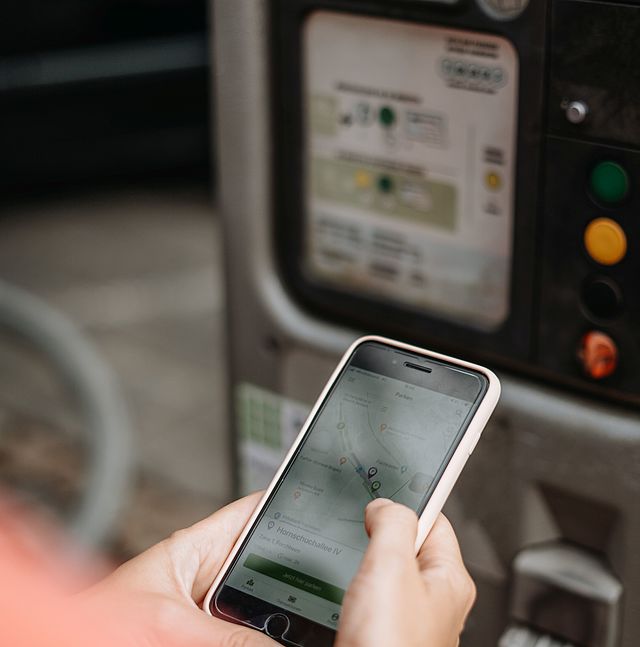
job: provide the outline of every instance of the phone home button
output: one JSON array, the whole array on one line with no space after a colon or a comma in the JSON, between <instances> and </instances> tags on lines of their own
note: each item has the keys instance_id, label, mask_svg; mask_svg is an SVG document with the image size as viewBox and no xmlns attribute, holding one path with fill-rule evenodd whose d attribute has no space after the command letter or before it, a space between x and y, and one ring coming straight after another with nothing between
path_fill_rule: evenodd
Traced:
<instances>
[{"instance_id":1,"label":"phone home button","mask_svg":"<svg viewBox=\"0 0 640 647\"><path fill-rule=\"evenodd\" d=\"M280 638L289 630L290 622L286 615L278 613L275 613L268 617L265 624L265 630L268 635L273 638Z\"/></svg>"}]
</instances>

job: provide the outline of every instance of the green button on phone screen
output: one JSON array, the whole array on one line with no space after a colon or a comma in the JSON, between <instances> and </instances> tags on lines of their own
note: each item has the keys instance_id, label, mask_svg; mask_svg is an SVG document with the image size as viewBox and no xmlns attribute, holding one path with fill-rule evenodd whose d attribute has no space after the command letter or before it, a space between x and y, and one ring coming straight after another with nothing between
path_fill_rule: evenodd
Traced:
<instances>
[{"instance_id":1,"label":"green button on phone screen","mask_svg":"<svg viewBox=\"0 0 640 647\"><path fill-rule=\"evenodd\" d=\"M343 589L316 578L277 563L273 561L255 554L250 553L244 563L245 567L292 586L325 599L335 604L341 605L345 594Z\"/></svg>"},{"instance_id":2,"label":"green button on phone screen","mask_svg":"<svg viewBox=\"0 0 640 647\"><path fill-rule=\"evenodd\" d=\"M590 187L595 197L605 203L614 203L619 202L625 198L629 189L629 179L626 171L620 164L610 161L603 161L596 165L591 174L590 179Z\"/></svg>"}]
</instances>

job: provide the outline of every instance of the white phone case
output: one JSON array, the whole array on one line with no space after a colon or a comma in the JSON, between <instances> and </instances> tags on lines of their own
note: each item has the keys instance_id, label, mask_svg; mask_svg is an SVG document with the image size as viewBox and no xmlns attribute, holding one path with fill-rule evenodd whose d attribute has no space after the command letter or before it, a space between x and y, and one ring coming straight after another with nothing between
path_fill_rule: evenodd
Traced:
<instances>
[{"instance_id":1,"label":"white phone case","mask_svg":"<svg viewBox=\"0 0 640 647\"><path fill-rule=\"evenodd\" d=\"M288 464L294 456L317 412L357 346L365 342L372 341L439 360L481 373L488 379L488 388L475 414L433 492L419 520L415 549L417 554L444 505L463 468L474 449L499 399L501 389L499 379L492 371L476 364L379 336L366 336L358 339L351 345L342 358L327 383L306 420L301 430L245 527L211 586L204 600L203 609L210 614L210 604L211 598L226 574L246 538L279 481Z\"/></svg>"}]
</instances>

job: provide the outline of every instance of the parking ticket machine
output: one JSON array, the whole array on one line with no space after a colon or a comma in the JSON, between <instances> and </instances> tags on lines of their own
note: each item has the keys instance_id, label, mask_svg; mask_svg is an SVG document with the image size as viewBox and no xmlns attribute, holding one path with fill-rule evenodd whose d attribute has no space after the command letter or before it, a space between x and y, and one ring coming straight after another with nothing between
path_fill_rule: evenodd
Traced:
<instances>
[{"instance_id":1,"label":"parking ticket machine","mask_svg":"<svg viewBox=\"0 0 640 647\"><path fill-rule=\"evenodd\" d=\"M379 333L483 362L499 372L504 386L502 402L447 506L480 595L462 640L465 646L524 646L631 647L640 644L640 263L640 4L630 0L213 0L219 203L225 231L232 414L240 490L260 488L269 480L343 350L361 332Z\"/></svg>"}]
</instances>

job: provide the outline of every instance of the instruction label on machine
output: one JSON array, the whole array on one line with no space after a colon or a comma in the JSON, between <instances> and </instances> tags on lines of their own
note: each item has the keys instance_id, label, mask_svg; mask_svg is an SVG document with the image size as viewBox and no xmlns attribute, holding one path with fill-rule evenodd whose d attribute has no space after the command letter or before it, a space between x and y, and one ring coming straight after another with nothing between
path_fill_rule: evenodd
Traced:
<instances>
[{"instance_id":1,"label":"instruction label on machine","mask_svg":"<svg viewBox=\"0 0 640 647\"><path fill-rule=\"evenodd\" d=\"M404 304L436 316L484 330L496 329L508 316L512 248L518 61L514 47L504 38L472 32L321 11L312 14L306 22L304 34L306 269L318 280L326 284Z\"/></svg>"}]
</instances>

